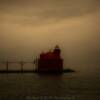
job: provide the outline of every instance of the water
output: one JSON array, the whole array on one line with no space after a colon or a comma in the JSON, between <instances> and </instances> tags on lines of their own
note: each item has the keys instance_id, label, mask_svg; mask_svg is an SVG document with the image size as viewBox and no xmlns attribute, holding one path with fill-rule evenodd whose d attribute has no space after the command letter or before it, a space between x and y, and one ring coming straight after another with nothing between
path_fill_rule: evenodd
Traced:
<instances>
[{"instance_id":1,"label":"water","mask_svg":"<svg viewBox=\"0 0 100 100\"><path fill-rule=\"evenodd\" d=\"M68 73L61 75L40 75L33 73L26 73L28 74L23 73L17 74L0 74L0 100L35 100L100 100L100 78L98 75L94 76L83 74L81 72L78 72L74 73Z\"/></svg>"}]
</instances>

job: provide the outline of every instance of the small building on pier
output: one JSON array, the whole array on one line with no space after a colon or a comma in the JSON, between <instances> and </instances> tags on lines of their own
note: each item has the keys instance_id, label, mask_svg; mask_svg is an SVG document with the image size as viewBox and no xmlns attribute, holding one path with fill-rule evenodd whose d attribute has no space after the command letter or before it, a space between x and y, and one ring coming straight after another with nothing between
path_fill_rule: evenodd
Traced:
<instances>
[{"instance_id":1,"label":"small building on pier","mask_svg":"<svg viewBox=\"0 0 100 100\"><path fill-rule=\"evenodd\" d=\"M58 72L56 73L62 72L63 68L63 60L60 55L61 54L61 50L60 50L59 46L56 46L53 51L50 51L45 53L41 53L39 59L38 60L38 64L37 71L40 72Z\"/></svg>"}]
</instances>

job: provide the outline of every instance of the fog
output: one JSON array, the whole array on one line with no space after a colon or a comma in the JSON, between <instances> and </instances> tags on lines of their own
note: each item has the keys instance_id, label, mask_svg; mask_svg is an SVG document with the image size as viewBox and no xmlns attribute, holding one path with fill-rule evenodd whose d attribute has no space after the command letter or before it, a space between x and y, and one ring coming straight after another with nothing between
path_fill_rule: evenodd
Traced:
<instances>
[{"instance_id":1,"label":"fog","mask_svg":"<svg viewBox=\"0 0 100 100\"><path fill-rule=\"evenodd\" d=\"M100 70L99 65L100 67L100 19L99 21L100 15L100 1L98 0L0 0L0 61L7 60L32 60L38 57L41 52L44 51L44 52L54 48L54 47L57 43L60 47L62 51L61 55L64 60L64 67L67 68L67 67L72 68L78 70L90 70L92 71L96 69L96 70Z\"/></svg>"}]
</instances>

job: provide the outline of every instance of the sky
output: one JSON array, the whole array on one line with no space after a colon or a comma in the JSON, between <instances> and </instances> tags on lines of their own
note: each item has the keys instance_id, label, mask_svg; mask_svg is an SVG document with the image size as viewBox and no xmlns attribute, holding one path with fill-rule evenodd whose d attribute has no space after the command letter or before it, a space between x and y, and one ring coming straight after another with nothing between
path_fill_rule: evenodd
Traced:
<instances>
[{"instance_id":1,"label":"sky","mask_svg":"<svg viewBox=\"0 0 100 100\"><path fill-rule=\"evenodd\" d=\"M21 59L26 60L32 60L39 56L39 54L43 51L47 51L54 48L54 46L58 44L60 47L62 51L62 57L64 60L64 66L65 68L70 67L76 69L80 69L85 70L90 68L94 70L95 66L100 66L100 18L100 0L0 0L0 61L5 60L13 60L13 59L17 60ZM96 69L100 69L99 67Z\"/></svg>"}]
</instances>

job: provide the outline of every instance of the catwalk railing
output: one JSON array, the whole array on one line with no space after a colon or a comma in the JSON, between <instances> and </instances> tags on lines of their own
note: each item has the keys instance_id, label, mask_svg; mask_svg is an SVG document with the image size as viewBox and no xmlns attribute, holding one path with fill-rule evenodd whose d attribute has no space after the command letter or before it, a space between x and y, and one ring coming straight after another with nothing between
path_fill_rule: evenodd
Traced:
<instances>
[{"instance_id":1,"label":"catwalk railing","mask_svg":"<svg viewBox=\"0 0 100 100\"><path fill-rule=\"evenodd\" d=\"M36 72L37 66L37 60L36 60L32 62L18 61L14 61L16 62L10 61L4 61L0 62L0 73L11 72ZM32 68L30 69L25 69L25 65L27 65L27 68L30 67L30 63ZM15 67L16 63L18 68L15 68ZM12 66L13 64L13 68L9 68ZM4 68L3 69L3 67L4 67Z\"/></svg>"}]
</instances>

